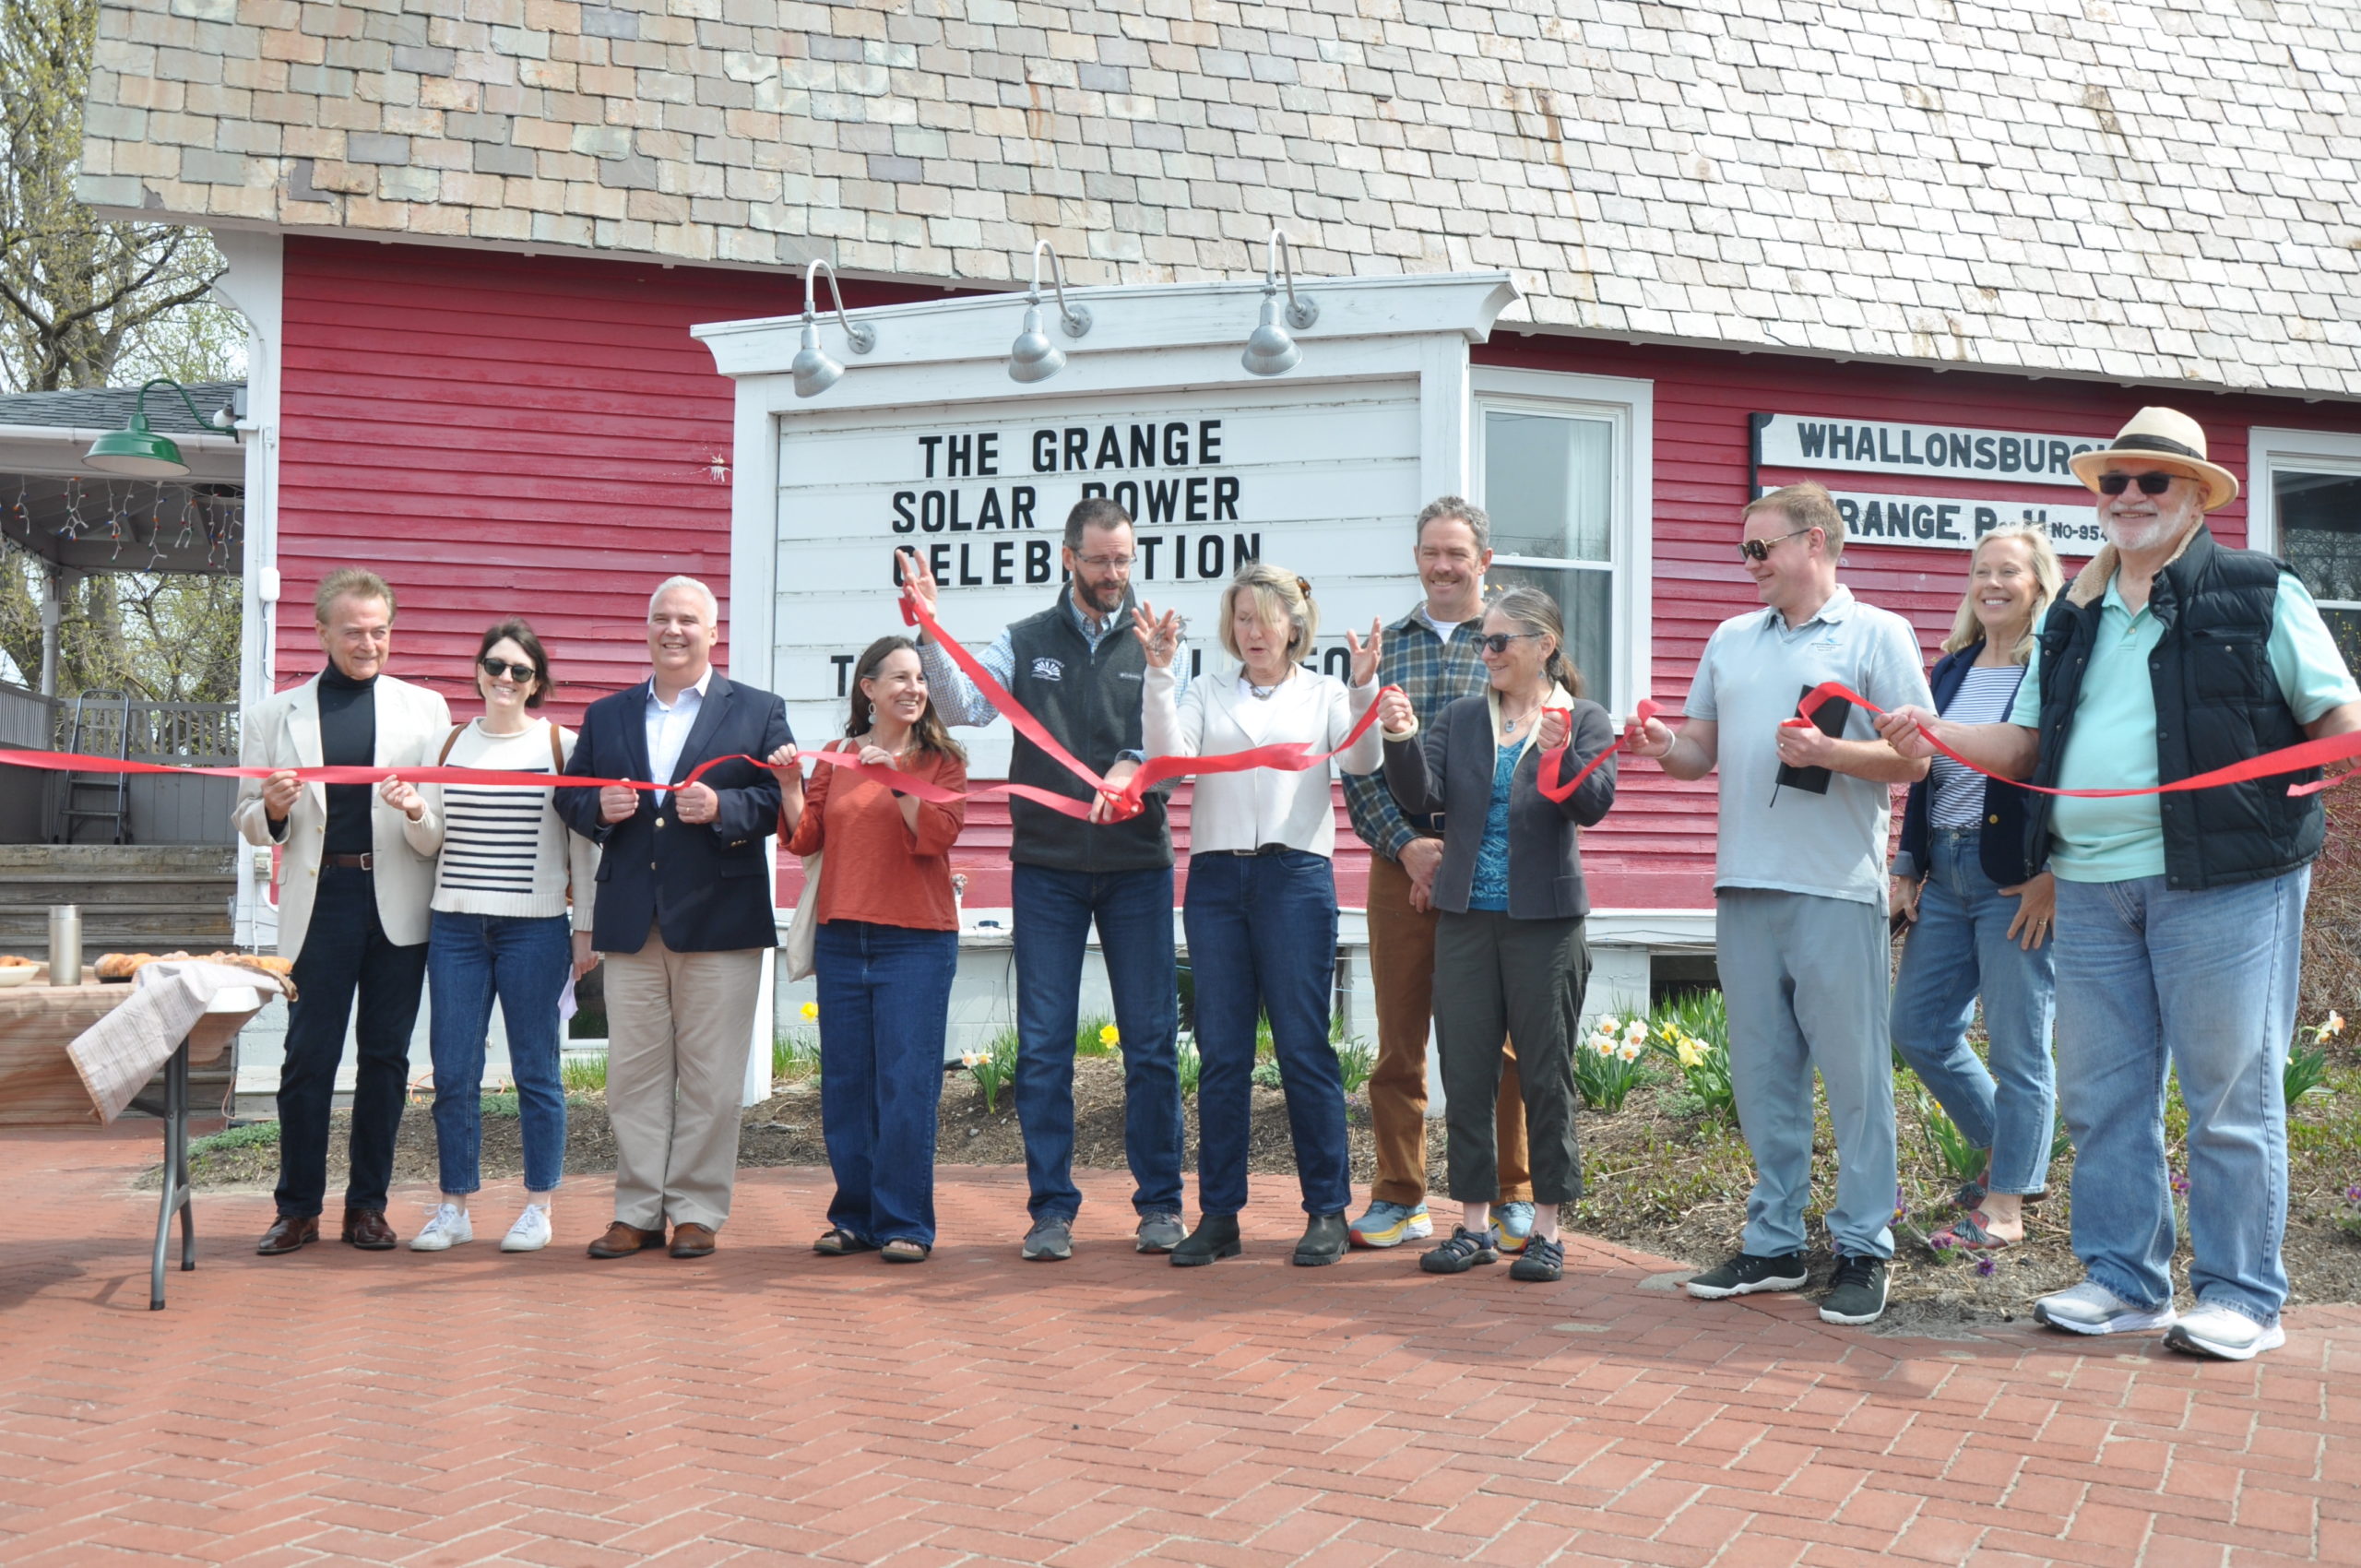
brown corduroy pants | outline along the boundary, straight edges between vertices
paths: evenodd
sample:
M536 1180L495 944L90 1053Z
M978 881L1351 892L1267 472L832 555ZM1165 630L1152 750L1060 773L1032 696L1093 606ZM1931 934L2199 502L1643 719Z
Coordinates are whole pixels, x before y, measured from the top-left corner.
M1371 855L1367 913L1379 1038L1376 1060L1369 1084L1377 1169L1372 1197L1413 1206L1426 1200L1426 1060L1432 1011L1436 915L1411 908L1409 876L1395 861ZM1505 1044L1496 1113L1499 1202L1532 1201L1525 1112L1513 1043Z

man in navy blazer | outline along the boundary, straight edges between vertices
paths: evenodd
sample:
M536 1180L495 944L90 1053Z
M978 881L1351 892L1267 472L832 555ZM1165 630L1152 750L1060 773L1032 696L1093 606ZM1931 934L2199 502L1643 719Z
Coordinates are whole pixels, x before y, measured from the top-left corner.
M615 1223L589 1250L591 1257L614 1258L665 1244L669 1219L673 1257L708 1256L730 1206L739 1142L739 1103L760 988L762 951L776 946L770 857L764 842L777 824L781 793L771 772L743 758L765 757L792 741L779 696L725 678L710 668L718 603L705 584L679 576L658 586L647 612L651 680L590 705L566 770L570 775L681 783L682 788L647 792L613 786L556 790L556 805L574 830L602 845L593 943L607 961L606 997L610 1026L607 1101L617 1148ZM682 784L703 761L728 757L694 782Z

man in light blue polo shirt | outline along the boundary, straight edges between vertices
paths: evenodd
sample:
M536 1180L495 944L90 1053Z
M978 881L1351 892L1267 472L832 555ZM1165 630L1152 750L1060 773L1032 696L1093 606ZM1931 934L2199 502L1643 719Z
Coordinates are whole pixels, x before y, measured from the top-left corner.
M2288 1180L2282 1071L2295 1024L2304 904L2325 826L2318 796L2290 797L2298 774L2199 790L2108 799L2038 798L2027 814L2031 849L2057 877L2057 1045L2060 1105L2075 1146L2073 1242L2087 1279L2035 1303L2039 1322L2086 1336L2165 1329L2167 1345L2196 1354L2242 1360L2284 1343L2278 1319L2288 1289L2281 1256ZM1958 727L1916 711L1894 713L1880 729L1903 754L1928 754L1927 733L2003 775L2058 789L2153 789L2315 738L2361 730L2361 695L2308 592L2280 562L2217 545L2201 517L2237 495L2236 478L2208 460L2202 429L2174 410L2142 409L2107 448L2072 458L2075 472L2095 491L2107 543L2049 613L2009 724ZM2163 1087L2168 1066L2177 1070L2189 1115L2187 1182L2195 1310L2176 1317L2169 1265L2177 1241L2165 1143Z
M1825 1087L1840 1158L1837 1197L1826 1223L1841 1257L1821 1317L1839 1324L1871 1323L1884 1309L1896 1167L1891 1057L1885 1015L1889 965L1885 865L1892 784L1916 782L1928 765L1902 758L1878 738L1866 713L1847 711L1838 733L1789 723L1805 691L1834 680L1885 708L1930 703L1916 635L1900 616L1858 602L1835 577L1846 529L1827 491L1809 482L1766 493L1744 512L1740 554L1766 608L1727 620L1714 632L1702 657L1679 732L1648 719L1633 749L1685 780L1720 772L1716 874L1716 957L1728 1008L1732 1075L1739 1118L1758 1169L1739 1254L1687 1283L1691 1295L1712 1300L1806 1284L1804 1213L1810 1188L1815 1066Z

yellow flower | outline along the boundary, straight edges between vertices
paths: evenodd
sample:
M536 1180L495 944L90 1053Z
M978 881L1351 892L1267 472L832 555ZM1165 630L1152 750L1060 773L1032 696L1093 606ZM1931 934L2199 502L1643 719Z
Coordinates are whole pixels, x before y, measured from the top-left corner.
M808 1020L816 1020L819 1015L819 1009L816 1002L807 1002L801 1005L801 1016Z
M1097 1037L1101 1044L1109 1047L1116 1047L1120 1041L1120 1034L1116 1025L1110 1023L1102 1027Z
M1678 1048L1678 1058L1682 1067L1692 1068L1702 1065L1707 1059L1708 1052L1703 1046L1693 1039L1683 1039Z

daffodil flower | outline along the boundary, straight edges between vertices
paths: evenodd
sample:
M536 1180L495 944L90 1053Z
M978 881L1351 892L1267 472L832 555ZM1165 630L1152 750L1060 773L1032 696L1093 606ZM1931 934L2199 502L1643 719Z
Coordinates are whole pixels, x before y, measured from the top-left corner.
M1119 1045L1120 1038L1119 1030L1116 1025L1110 1023L1102 1027L1097 1037L1101 1044L1109 1047Z
M816 1020L819 1015L819 1009L816 1002L806 1002L801 1005L801 1016L807 1020Z

